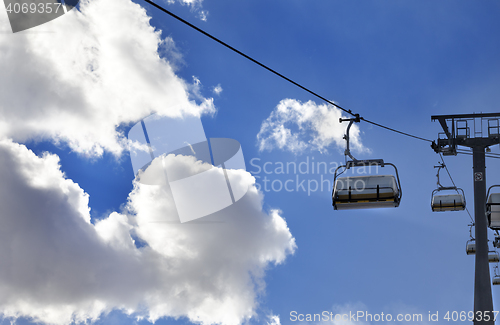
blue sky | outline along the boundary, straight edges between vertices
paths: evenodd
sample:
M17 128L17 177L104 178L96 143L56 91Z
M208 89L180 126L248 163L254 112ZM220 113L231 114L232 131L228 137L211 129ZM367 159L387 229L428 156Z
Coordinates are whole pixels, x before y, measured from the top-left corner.
M152 26L175 43L175 51L161 49L159 55L176 66L175 75L187 84L198 84L198 105L205 98L212 98L215 111L208 109L201 118L207 138L231 138L240 141L248 173L254 175L263 195L262 207L266 216L278 209L296 243L296 249L277 265L271 261L262 267L265 289L257 294L250 324L267 324L273 314L279 316L281 324L295 324L290 318L291 311L304 314L367 311L373 314L421 313L426 321L427 313L473 310L474 258L465 254L465 245L469 237L469 217L466 212L432 213L430 207L431 191L436 188L435 167L440 159L427 142L407 137L364 123L359 124L359 140L364 149L353 151L357 159L380 158L397 165L404 194L398 209L332 211L331 188L307 192L307 182L334 178L330 173L302 173L276 174L278 164L310 162L342 163L344 147L330 141L322 151L311 145L297 153L276 146L260 151L257 134L282 100L289 99L302 103L313 101L317 108L324 102L261 68L142 1L133 1L145 9ZM496 1L338 1L243 1L203 0L193 4L157 2L169 10L306 87L369 120L432 140L442 131L438 122L431 122L430 115L484 112L497 112L500 98L500 45L498 41L500 4ZM72 144L46 131L28 132L32 126L27 122L25 127L1 135L24 145L40 157L47 151L59 156L62 171L89 195L90 216L93 224L108 217L114 211L122 213L133 187L134 174L127 150L117 154L113 145L102 144L103 154L89 157ZM472 156L444 157L457 186L465 190L469 211L473 211ZM146 320L139 321L116 308L96 320L97 324L147 324ZM264 190L263 177L280 184L305 180L306 192L296 187L291 191ZM159 96L157 102L161 104L163 99L157 91L149 92L159 77L155 75L151 84L138 85L137 93L127 93L123 98ZM307 143L322 134L308 125L303 130L288 120L290 130ZM487 186L500 183L498 159L487 158ZM128 54L118 48L111 52L122 66L113 66L114 71L139 70L135 64L127 65ZM7 108L12 101L8 93L1 91L2 122L14 123ZM185 314L179 318L160 317L156 324L189 324ZM28 313L18 312L17 324L33 324ZM48 37L41 34L28 35L32 46ZM14 36L4 32L1 45L6 49ZM53 22L72 26L68 15ZM498 311L498 289L493 287L494 306ZM57 30L49 23L32 30ZM92 29L93 36L103 45L108 38L99 39L100 33ZM126 133L133 123L124 123L118 128ZM126 118L148 116L139 110ZM26 85L30 79L31 66L23 76ZM126 25L109 26L103 23L102 27L121 29ZM21 78L17 87L28 93ZM258 171L267 163L271 173ZM443 172L442 185L451 184ZM9 74L0 81L7 88ZM218 95L213 90L217 85L223 89ZM148 59L136 55L137 62ZM500 153L496 145L491 152ZM207 20L200 19L202 11Z

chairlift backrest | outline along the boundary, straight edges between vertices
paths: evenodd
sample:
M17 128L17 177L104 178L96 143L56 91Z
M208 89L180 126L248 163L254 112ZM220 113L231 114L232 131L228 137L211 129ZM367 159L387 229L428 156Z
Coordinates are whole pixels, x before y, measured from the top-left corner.
M466 245L466 254L469 255L475 255L476 251L476 245L474 240L469 240Z
M348 162L345 166L341 166L335 171L334 184L332 195L332 201L335 210L354 209L383 208L386 207L395 207L399 206L401 195L401 189L396 167L392 164L383 162L383 160L368 160L364 161ZM395 169L397 178L392 175L375 175L338 177L337 171L341 168L348 169L352 167L384 166L389 165Z
M500 248L500 237L498 236L496 236L493 242L493 246L496 248Z
M335 210L352 209L383 208L384 207L398 207L402 196L402 192L397 168L392 163L384 163L383 159L363 160L358 160L353 157L350 151L349 142L349 132L352 125L361 121L359 114L355 114L353 118L346 119L340 118L340 122L349 121L344 138L346 142L345 156L351 159L344 166L340 166L335 170L334 179L334 186L332 192L332 204ZM339 177L342 173L351 168L359 167L368 168L375 166L385 167L385 165L389 165L394 168L396 177L392 175L379 175L346 177ZM340 168L345 168L339 175L338 172Z
M500 258L499 254L495 251L489 251L488 254L488 259L490 263L495 263L500 262Z
M500 230L500 193L491 193L488 197L486 205L486 212L488 221L488 225L491 229L496 230ZM498 186L499 185L494 185L488 190L488 194L492 187Z
M439 165L434 167L439 169L438 170L436 175L438 188L432 192L431 206L432 212L457 211L465 210L466 206L465 195L463 190L454 186L452 187L445 187L441 185L440 180L439 174L441 169L446 167L443 162ZM446 194L438 194L442 191L453 191L452 193Z
M436 212L451 211L459 211L464 210L466 206L465 199L463 195L458 193L454 194L441 195L437 195L433 193L431 204L432 211Z

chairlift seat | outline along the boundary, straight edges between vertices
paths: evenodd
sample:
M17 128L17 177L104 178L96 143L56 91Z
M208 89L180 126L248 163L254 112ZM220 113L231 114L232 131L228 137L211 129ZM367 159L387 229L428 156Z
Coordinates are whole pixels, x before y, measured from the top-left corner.
M494 277L492 281L493 285L500 285L500 276L498 275L494 276Z
M379 208L390 207L395 207L399 206L400 198L399 190L396 179L393 175L374 175L370 176L361 176L343 177L336 179L332 196L334 208L338 210L349 209Z
M498 236L496 236L493 242L493 246L496 248L500 248L500 237Z
M488 257L489 263L495 263L500 262L500 258L499 254L495 251L491 251L488 253Z
M488 225L491 229L496 230L500 230L500 193L493 193L489 195L486 206L488 222Z
M475 242L468 242L466 246L466 254L469 255L475 255L476 251L476 246Z
M460 211L465 209L465 200L462 194L452 194L450 195L437 195L433 196L431 204L432 211L436 212L451 211Z

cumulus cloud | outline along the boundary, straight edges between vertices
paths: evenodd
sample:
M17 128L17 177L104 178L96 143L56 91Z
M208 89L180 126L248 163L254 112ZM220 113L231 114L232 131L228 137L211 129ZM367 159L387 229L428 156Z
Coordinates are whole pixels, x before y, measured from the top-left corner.
M267 325L281 325L280 320L280 316L278 315L269 315L268 317L269 319L267 323Z
M0 220L0 287L0 312L6 317L29 317L35 321L50 324L67 324L97 319L104 313L117 308L137 318L144 317L152 321L162 317L187 317L190 321L203 324L239 324L253 316L257 307L258 296L263 293L265 285L263 280L265 269L270 265L281 263L295 250L295 242L279 210L273 210L267 213L262 210L262 194L255 189L253 176L243 170L232 172L241 174L240 186L250 187L246 196L233 205L198 222L180 224L176 215L175 204L168 185L154 186L136 183L124 212L114 212L94 225L90 221L87 194L74 182L65 178L60 169L57 156L49 154L39 157L25 147L3 139L0 143L0 204L3 210ZM179 169L199 168L185 159L178 159ZM137 249L133 238L142 241L142 247Z
M311 101L303 103L294 99L283 99L278 105L267 119L263 121L261 128L257 136L259 151L279 149L297 154L303 153L307 150L317 150L323 153L332 144L340 148L345 148L345 141L343 137L346 131L347 123L340 124L339 118L346 118L339 109L331 105L321 104L319 105ZM350 140L351 148L356 151L361 151L366 150L363 146L360 139L360 131L357 125L353 125L350 130Z
M280 210L262 211L262 194L254 187L254 177L242 170L227 170L238 181L233 185L248 193L233 205L196 222L180 224L169 184L154 186L136 183L122 211L114 212L93 224L90 217L89 197L79 185L67 178L61 170L58 157L48 153L39 157L18 142L46 140L67 144L72 151L95 157L107 151L119 156L126 147L140 144L129 143L117 127L143 118L154 112L161 116L178 117L197 116L214 112L213 100L200 95L201 83L195 78L192 85L176 76L165 52L171 51L173 62L182 62L173 42L152 27L144 9L130 0L82 0L79 8L36 29L52 33L24 32L0 35L0 180L0 260L0 314L5 318L27 317L36 322L51 324L82 323L95 320L115 308L137 318L186 317L194 323L233 325L240 324L254 315L258 306L258 298L265 290L264 274L269 265L282 263L297 247ZM177 159L171 167L191 174L204 167L189 159ZM1 12L0 25L5 31L10 29L6 14ZM202 1L183 1L193 7Z
M175 283L170 283L162 290L167 290L170 304L160 304L151 307L151 311L156 318L168 310L172 314L178 316L187 314L191 320L202 320L206 323L222 322L228 324L236 324L252 315L255 305L256 296L263 288L262 275L267 264L283 262L287 254L292 253L295 248L295 243L279 210L272 210L268 215L262 212L262 197L253 185L254 179L248 172L230 170L227 172L240 173L241 179L238 186L245 188L252 185L245 197L223 210L190 224L180 224L172 194L168 185L154 186L137 183L130 197L129 207L136 211L136 234L154 250L173 263L175 278ZM190 174L203 168L196 164L188 164L189 159L176 159L169 162L182 164L176 168L191 168Z
M202 4L203 0L179 0L177 1L183 5L187 5L191 8L191 12L192 10L198 14L198 18L202 20L203 21L207 21L208 11L202 9ZM172 4L175 3L175 0L166 0L168 4Z
M331 314L328 323L335 325L356 325L354 324L367 325L371 322L367 322L365 318L361 317L357 319L358 311L366 313L367 309L366 305L360 302L355 303L337 304L333 306L331 312L334 316L332 320ZM351 318L352 314L356 315L355 319ZM336 314L339 317L335 318Z
M218 95L220 95L221 94L223 90L220 84L219 84L213 88L213 92Z
M176 76L172 67L158 52L168 52L175 48L170 38L163 39L160 32L151 26L145 10L137 4L126 0L81 0L80 11L74 9L61 17L39 27L35 31L51 31L51 33L23 32L14 34L4 33L0 34L0 109L0 137L9 137L20 143L33 139L50 139L56 142L65 142L75 151L89 155L100 156L104 150L119 155L126 146L124 135L117 131L117 126L136 121L154 112L166 116L199 115L205 112L214 112L212 99L204 99L189 90L197 89ZM4 31L10 29L6 13L2 12L0 26ZM172 57L178 59L178 53L174 51Z
M336 304L329 310L314 314L310 314L294 315L298 321L300 317L300 324L309 324L311 323L319 325L329 324L330 325L353 325L358 324L365 325L382 323L385 324L400 324L417 323L427 325L433 323L428 318L428 312L419 309L399 302L385 306L380 311L373 311L365 304L361 302L354 303Z

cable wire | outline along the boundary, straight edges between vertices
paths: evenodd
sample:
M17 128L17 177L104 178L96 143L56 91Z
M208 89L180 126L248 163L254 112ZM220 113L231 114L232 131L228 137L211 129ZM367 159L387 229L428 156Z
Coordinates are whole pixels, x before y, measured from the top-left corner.
M489 158L500 159L500 154L494 153L485 153L485 157ZM457 149L457 152L458 154L473 155L473 153L468 151L458 151L463 149Z
M338 105L322 96L303 86L271 68L258 61L255 59L231 46L218 38L208 33L180 17L176 15L164 8L149 0L143 0L169 15L201 33L215 41L258 65L289 82L300 88L321 99L349 114L355 117L355 114L350 110L344 108Z
M458 193L460 194L457 189L457 187L451 175L451 174L448 169L443 157L441 153L439 153L441 159L446 171L449 176L450 179L457 192ZM474 222L475 224L474 220L471 215L469 211L467 206L465 206L465 208L473 224Z
M391 131L407 136L415 138L421 140L429 142L434 142L431 140L416 136L403 132L396 130L392 128L387 127L382 125L368 120L364 118L359 118L361 119L368 123L372 124L379 127L384 128Z
M229 49L251 61L274 74L291 83L316 97L345 112L357 118L359 117L359 114L355 114L349 109L344 108L338 105L306 87L296 82L273 69L242 52L233 47L216 37L196 26L192 24L159 5L149 0L144 0L144 1L192 28L213 40ZM431 140L409 134L374 122L361 117L360 118L361 120L374 125L402 135L429 142L434 142Z

